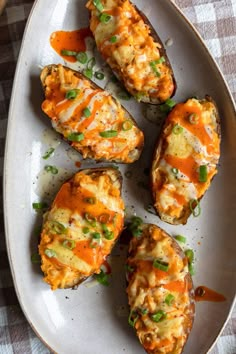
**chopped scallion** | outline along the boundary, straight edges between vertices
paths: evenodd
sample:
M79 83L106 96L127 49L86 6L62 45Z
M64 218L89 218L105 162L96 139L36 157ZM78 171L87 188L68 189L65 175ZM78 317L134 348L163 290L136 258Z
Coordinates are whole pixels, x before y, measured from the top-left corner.
M102 137L107 138L116 137L118 135L118 131L114 130L108 130L106 131L101 132L98 134Z
M85 234L89 233L90 229L87 227L83 227L82 230L83 233Z
M66 56L76 56L78 53L74 51L66 50L61 50L61 55Z
M133 125L133 123L129 120L125 120L122 124L122 130L124 131L128 131L132 129Z
M171 294L168 294L165 299L164 301L169 307L173 301L175 297Z
M138 320L139 314L138 316L137 312L133 311L131 311L129 315L128 322L130 326L134 327L137 320Z
M189 122L192 124L197 124L199 120L199 116L198 118L197 114L193 113L191 113L188 118Z
M160 64L164 62L165 62L165 58L163 56L158 59L156 60L155 61L156 64Z
M90 58L87 64L87 69L92 70L93 67L95 66L96 62L95 58L93 57L91 58Z
M99 17L100 22L104 23L108 23L112 17L112 16L106 13L102 13Z
M207 165L201 165L199 168L199 182L207 182L208 173L207 169Z
M64 247L70 250L74 249L75 247L75 240L67 239L65 239L62 244L63 246Z
M183 131L183 127L178 124L175 124L172 130L172 132L176 135L178 135L182 133Z
M79 52L76 56L77 61L81 63L81 64L85 64L87 62L88 58L87 53L85 52Z
M175 175L177 175L179 171L177 168L171 168L171 172Z
M127 272L131 272L130 273L134 271L134 268L128 264L126 264L125 267Z
M93 4L97 9L98 11L102 12L104 8L103 7L103 6L100 0L93 0Z
M45 255L49 257L49 258L56 257L56 252L52 249L47 248L47 250L46 248L44 252L45 254Z
M103 80L105 76L102 72L95 72L95 74L94 74L96 79L101 80Z
M58 173L58 170L56 166L48 165L47 165L44 167L45 171L50 172L55 175L56 174Z
M95 232L90 235L94 238L92 239L97 239L97 240L101 238L101 234L97 232Z
M87 118L91 115L91 112L89 108L87 106L83 111L83 115Z
M108 275L101 269L99 274L95 274L94 276L97 281L101 284L105 286L108 286L109 284L108 279Z
M67 99L71 99L69 100L74 99L75 99L79 93L81 91L78 89L74 89L67 91L65 96L66 98Z
M150 316L153 321L155 322L159 322L165 319L166 318L166 314L163 310L159 310L159 311L154 314L153 314Z
M50 226L51 230L58 234L63 234L67 232L67 228L62 224L57 221L50 221Z
M36 202L32 203L32 205L33 209L37 210L41 210L46 208L48 207L47 203L41 202Z
M192 263L188 265L189 272L191 276L195 275L195 270L193 264Z
M52 148L49 148L43 156L42 158L45 159L47 159L54 154L55 149L51 147Z
M168 263L158 259L155 259L153 262L153 266L156 268L165 272L167 272L169 268L169 264Z
M83 140L84 138L84 134L82 133L72 133L68 135L67 138L69 141L74 141L79 142Z
M89 79L91 79L93 75L92 69L87 69L83 70L84 77L85 76Z
M196 199L192 199L191 201L190 199L189 206L191 211L194 217L196 217L200 216L201 212L201 209L199 201Z
M111 44L112 43L116 43L117 41L117 36L112 36L110 39Z
M92 215L89 213L85 213L84 218L85 216L85 220L92 226L95 227L96 225L96 217Z
M161 74L157 68L156 66L156 62L155 61L151 61L153 62L150 62L150 66L157 77L160 77L161 75Z
M181 235L177 235L176 234L175 239L180 242L185 244L186 242L186 237L185 237Z
M189 249L185 251L185 254L188 259L188 263L191 264L189 263L193 263L194 259L194 253L192 249Z

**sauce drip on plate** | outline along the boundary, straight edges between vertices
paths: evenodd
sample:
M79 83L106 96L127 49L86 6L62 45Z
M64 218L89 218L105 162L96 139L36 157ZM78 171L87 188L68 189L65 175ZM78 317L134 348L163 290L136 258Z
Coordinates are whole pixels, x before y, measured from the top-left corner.
M205 286L200 286L195 289L195 301L204 301L217 302L221 302L226 301L226 300L225 296Z

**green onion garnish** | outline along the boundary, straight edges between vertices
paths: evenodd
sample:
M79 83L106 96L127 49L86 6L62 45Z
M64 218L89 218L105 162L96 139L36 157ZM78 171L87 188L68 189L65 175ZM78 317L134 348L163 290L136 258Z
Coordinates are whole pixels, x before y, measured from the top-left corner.
M91 58L90 58L87 64L87 69L92 70L92 69L96 63L96 61L94 57L93 57Z
M108 286L109 284L108 279L108 275L101 269L100 273L99 274L95 274L94 276L97 281L101 284L105 286Z
M165 62L165 58L163 56L153 62L157 63L155 64L160 64L164 62Z
M136 99L139 103L145 95L143 92L137 92L134 96L135 100Z
M95 227L96 225L96 217L88 213L84 213L86 214L84 216L86 220L91 226Z
M131 272L130 273L134 271L134 268L128 264L126 264L125 267L127 272Z
M45 249L44 253L50 258L55 257L56 257L56 252L52 249L47 249L49 248Z
M95 72L95 74L94 74L96 79L101 80L103 80L105 76L102 72Z
M161 74L157 68L156 66L156 62L155 61L151 61L153 62L150 62L150 66L157 77L160 77L161 75Z
M68 135L67 138L69 141L74 141L79 142L83 140L84 138L84 134L82 133L72 133Z
M169 268L169 264L166 262L164 262L158 259L155 259L153 262L153 266L156 268L165 272L167 272Z
M153 314L150 316L151 318L154 322L159 322L165 319L166 317L166 313L164 311L160 310L156 313L154 314Z
M96 198L94 197L86 197L88 198L84 198L84 202L91 204L95 204L96 202Z
M120 91L119 93L118 91L117 97L123 100L128 100L126 101L130 100L131 96L130 95L127 91Z
M111 44L112 43L116 43L117 41L117 36L112 36L110 39Z
M129 228L129 230L133 233L131 234L135 237L138 237L142 235L142 229L139 227L142 225L143 221L140 217L133 216L131 222L131 223L128 228Z
M172 132L176 135L178 135L182 133L183 131L183 127L178 124L175 124L172 130Z
M102 12L104 8L103 7L103 6L100 0L93 0L93 4L97 9L98 11Z
M67 228L62 224L56 221L50 221L50 227L52 230L53 231L57 233L58 234L63 234L67 232Z
M85 234L89 233L90 229L87 227L83 227L82 230L83 233Z
M176 102L170 98L166 100L164 104L170 108L173 108L176 104Z
M189 206L191 211L194 217L196 217L200 216L201 212L201 209L199 201L196 199L192 199L191 201L190 199Z
M80 91L81 90L76 89L72 89L72 90L67 91L65 96L67 100L68 99L75 99Z
M177 168L171 168L171 172L175 175L177 175L179 171Z
M194 253L192 249L189 249L185 251L185 254L188 259L188 263L190 264L193 263L194 259Z
M114 130L108 130L106 131L101 132L98 134L102 137L107 138L116 137L118 135L118 131Z
M191 276L195 275L195 270L193 264L192 263L188 265L189 272Z
M88 58L87 53L85 52L80 52L78 53L77 53L76 57L77 61L81 63L81 64L85 64L87 62Z
M168 294L165 299L164 301L169 307L173 301L175 297L171 294Z
M87 106L83 111L83 115L87 118L91 115L91 112L89 108Z
M177 103L173 100L169 98L169 99L166 100L165 103L159 106L160 107L160 111L164 113L169 113L171 110L176 104Z
M92 239L100 239L101 237L100 233L96 232L95 232L90 235L94 238Z
M190 114L188 118L190 123L193 124L197 124L199 120L199 116L198 118L197 114L193 113L191 114Z
M201 165L199 168L199 182L205 182L207 181L208 173L207 169L207 165Z
M137 228L137 229L132 230L132 234L134 237L138 237L142 235L142 230Z
M31 256L31 261L34 265L35 264L41 263L41 256L37 253L33 254Z
M140 308L140 311L142 315L144 315L148 314L148 309L142 308Z
M185 244L186 242L186 237L185 237L181 235L177 235L176 234L175 239L180 242Z
M50 156L54 154L55 149L51 147L51 148L48 149L42 158L44 159L48 159Z
M64 247L70 250L74 249L75 247L75 240L67 239L65 239L62 244L63 246Z
M47 165L44 167L45 171L50 172L55 175L56 174L58 173L58 170L56 166L48 165Z
M114 234L112 230L111 232L107 227L106 224L102 223L102 229L104 233L105 238L109 240L112 240L114 238Z
M92 78L93 74L92 70L90 69L87 69L83 70L84 77L85 76L90 79Z
M124 131L128 131L132 129L133 125L133 123L129 120L125 120L122 124L122 130Z
M138 316L137 312L133 311L131 311L129 315L128 322L130 326L134 327L137 320L138 320L139 314Z
M33 209L37 210L41 210L46 208L48 207L47 203L41 202L36 202L32 203L32 205Z
M66 50L61 50L61 55L66 56L76 56L78 53L74 51Z
M112 17L111 15L104 13L102 13L99 17L100 22L104 23L108 23Z

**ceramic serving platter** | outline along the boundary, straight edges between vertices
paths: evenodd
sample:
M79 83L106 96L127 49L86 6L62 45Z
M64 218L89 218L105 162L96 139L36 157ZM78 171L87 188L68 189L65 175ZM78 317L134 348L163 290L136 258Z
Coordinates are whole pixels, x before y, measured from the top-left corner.
M46 65L64 61L50 46L49 38L52 32L59 30L73 30L88 26L88 15L84 0L52 0L47 2L40 0L35 2L27 25L16 72L10 110L5 159L4 194L6 238L9 257L15 286L21 306L30 324L37 334L50 349L61 354L119 354L123 353L140 354L144 352L127 320L128 314L124 265L126 247L118 244L110 259L112 274L109 288L89 281L79 286L77 290L58 290L54 292L43 282L40 267L31 263L31 254L37 251L38 237L35 233L35 228L42 222L42 214L35 212L32 208L32 202L45 200L50 204L60 184L77 170L75 162L81 161L81 167L93 166L92 161L85 161L51 130L49 121L42 112L40 107L43 99L43 95L39 80L40 68ZM193 96L203 97L207 94L212 96L217 103L221 117L222 133L221 155L219 172L201 203L202 214L197 218L190 217L186 226L172 226L161 222L159 218L145 210L151 200L149 190L145 188L148 182L148 178L145 172L150 166L152 151L159 132L158 119L153 123L149 120L156 117L154 108L132 100L121 102L136 119L145 133L146 143L141 159L132 166L119 166L124 178L123 193L128 215L135 214L142 217L144 221L158 224L173 236L179 234L187 237L187 247L193 248L196 256L195 267L196 273L193 278L195 286L205 285L226 296L226 301L221 303L201 302L196 304L196 314L193 328L183 353L200 354L208 352L222 329L228 317L234 301L236 280L235 273L236 252L235 233L236 199L236 121L234 104L225 82L219 70L199 36L171 1L133 1L147 16L167 47L167 52L175 73L178 89L174 99L179 102ZM55 176L44 173L44 166L49 162L59 168L59 173ZM49 147L55 147L55 154L47 161L41 158ZM97 66L107 70L102 61L97 59ZM110 87L106 77L102 86Z

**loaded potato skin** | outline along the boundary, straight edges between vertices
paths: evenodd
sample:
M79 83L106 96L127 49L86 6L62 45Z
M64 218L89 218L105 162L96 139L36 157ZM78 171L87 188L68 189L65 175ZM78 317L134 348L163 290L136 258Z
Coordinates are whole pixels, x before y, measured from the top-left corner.
M46 66L42 71L40 76L45 95L45 99L42 104L42 110L51 120L53 128L64 137L65 140L85 158L112 161L123 163L132 163L140 157L144 142L144 137L142 132L138 127L131 115L121 106L119 102L108 93L100 88L81 74L73 70L59 64Z
M164 231L155 225L151 224L144 224L139 227L141 231L140 235L132 238L130 244L127 265L128 272L127 273L128 284L127 291L130 308L129 322L135 329L140 342L148 354L180 354L182 351L192 327L195 312L193 285L188 269L188 261L182 250L175 240Z
M41 239L39 247L39 251L42 261L41 267L44 274L44 280L50 285L52 290L59 288L69 288L78 284L91 275L100 272L100 268L106 258L110 253L115 242L122 231L124 219L124 205L121 195L121 188L122 178L120 173L117 169L111 168L96 168L90 169L82 170L75 174L71 179L64 183L55 198L50 209L44 216L44 220L41 235Z
M139 101L157 104L164 102L175 94L176 84L174 74L162 43L151 24L143 13L136 8L129 0L89 0L86 6L89 10L91 15L90 20L90 28L94 36L98 49L115 74L122 82L129 93L135 97Z
M151 184L154 206L158 214L162 220L171 224L185 224L191 214L198 217L201 211L199 202L210 186L211 182L217 172L217 166L220 156L220 121L218 111L215 103L208 95L204 99L201 100L194 98L189 99L184 103L177 104L173 109L167 118L164 125L154 153L151 171Z

